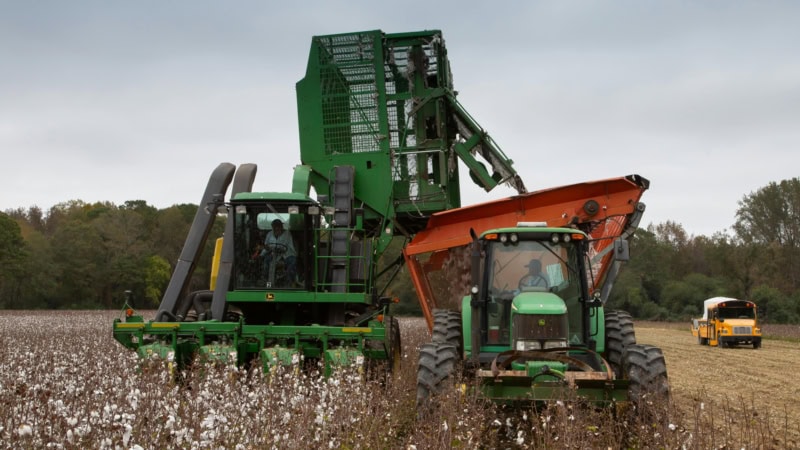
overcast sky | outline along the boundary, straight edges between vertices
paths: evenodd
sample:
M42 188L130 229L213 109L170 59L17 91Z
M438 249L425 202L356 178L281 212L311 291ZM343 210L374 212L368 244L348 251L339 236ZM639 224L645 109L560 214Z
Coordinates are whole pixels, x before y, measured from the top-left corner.
M300 162L294 84L303 77L313 35L380 29L388 33L440 28L445 38L459 100L512 160L530 190L636 173L651 180L643 225L675 221L693 235L709 235L732 226L739 200L769 183L800 176L800 2L748 1L662 1L396 2L392 3L316 1L291 2L129 1L0 1L0 151L2 155L0 210L37 205L43 209L71 200L122 202L141 199L157 207L199 202L211 171L222 161L259 165L254 191L290 191L293 167ZM507 187L486 194L463 177L463 205L514 195Z

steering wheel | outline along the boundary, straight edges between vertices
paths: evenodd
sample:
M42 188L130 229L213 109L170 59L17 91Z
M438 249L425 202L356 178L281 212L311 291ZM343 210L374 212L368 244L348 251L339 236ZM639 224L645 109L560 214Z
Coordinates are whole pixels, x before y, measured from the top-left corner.
M520 280L518 286L520 291L533 287L544 287L545 289L549 289L549 283L545 277L541 275L529 275L531 274L523 276Z
M272 242L274 243L269 243L265 245L265 250L266 248L268 254L279 255L284 253L288 250L288 246L284 244L276 242Z

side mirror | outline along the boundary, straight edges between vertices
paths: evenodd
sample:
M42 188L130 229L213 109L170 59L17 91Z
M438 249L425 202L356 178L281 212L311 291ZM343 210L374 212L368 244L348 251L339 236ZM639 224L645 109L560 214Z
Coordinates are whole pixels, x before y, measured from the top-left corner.
M622 239L618 239L614 241L614 259L617 261L627 261L630 259L629 248L629 241Z

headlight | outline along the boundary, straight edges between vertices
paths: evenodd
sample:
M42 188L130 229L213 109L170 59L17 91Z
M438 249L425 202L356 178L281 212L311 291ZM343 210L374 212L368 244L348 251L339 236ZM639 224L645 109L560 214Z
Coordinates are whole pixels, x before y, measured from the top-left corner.
M510 236L510 241L513 243L517 243L519 238L518 237L517 233L512 233Z
M508 240L508 235L504 233L505 234L501 234L499 238L500 242L505 244Z
M567 346L567 341L565 340L549 340L544 343L544 349L561 348L566 348Z
M516 343L516 351L522 351L537 350L541 349L541 345L538 341L526 340L517 340Z
M553 233L551 236L551 241L555 244L559 243L560 239L560 237L558 233Z

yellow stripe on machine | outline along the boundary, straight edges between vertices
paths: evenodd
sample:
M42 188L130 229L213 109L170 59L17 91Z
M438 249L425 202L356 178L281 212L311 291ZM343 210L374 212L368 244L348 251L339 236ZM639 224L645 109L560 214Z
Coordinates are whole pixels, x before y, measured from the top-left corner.
M119 323L115 325L115 328L132 329L136 329L143 328L145 324L143 323Z
M344 327L346 328L342 328L342 332L347 333L369 333L373 330L372 329L368 327Z
M150 327L153 328L166 328L177 329L181 326L177 323L161 322L157 322L155 323L151 323Z

